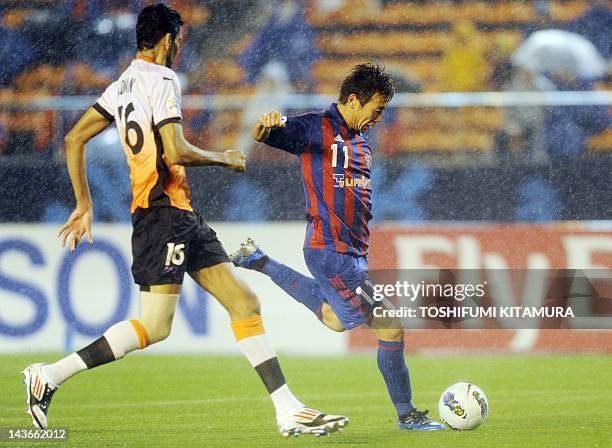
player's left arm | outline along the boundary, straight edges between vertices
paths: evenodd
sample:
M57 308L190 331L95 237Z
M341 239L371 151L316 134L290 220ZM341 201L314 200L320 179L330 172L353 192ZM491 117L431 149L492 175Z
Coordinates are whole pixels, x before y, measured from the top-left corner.
M190 144L186 139L183 131L181 107L182 99L180 85L176 76L162 76L155 85L151 99L151 103L153 123L160 135L162 141L165 160L171 165L194 166L202 166L211 165L222 166L238 172L245 172L245 156L241 150L228 150L224 152L207 151Z
M112 121L93 107L90 107L65 137L65 155L69 173L74 192L76 203L75 209L67 221L60 229L58 235L61 239L63 248L68 241L70 251L74 251L84 234L89 242L92 243L91 225L93 214L93 205L87 179L85 148L86 143L106 128Z
M224 152L209 151L201 149L189 143L185 138L182 124L178 122L170 122L162 126L159 130L163 145L165 156L168 162L174 165L191 166L204 166L208 165L221 166L239 172L245 172L246 161L244 153L240 150L227 150Z

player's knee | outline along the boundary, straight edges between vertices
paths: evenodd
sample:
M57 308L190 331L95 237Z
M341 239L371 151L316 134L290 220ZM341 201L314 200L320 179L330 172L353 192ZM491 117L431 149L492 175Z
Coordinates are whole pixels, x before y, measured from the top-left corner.
M171 331L171 326L154 326L151 331L149 335L149 339L150 345L164 340L170 335Z
M380 329L376 330L377 339L390 342L399 342L403 341L404 337L404 330L401 328L389 328L385 329Z
M171 331L175 309L178 298L178 294L143 293L142 296L140 321L143 326L147 336L148 343L153 344L162 341L168 337Z
M172 319L168 320L151 320L147 321L141 318L142 322L147 334L149 344L154 344L160 342L164 340L170 335L172 326Z

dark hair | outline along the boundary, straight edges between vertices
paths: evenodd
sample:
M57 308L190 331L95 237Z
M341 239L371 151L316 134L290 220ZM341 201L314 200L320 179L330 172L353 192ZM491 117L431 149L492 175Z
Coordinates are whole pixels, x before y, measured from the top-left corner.
M366 62L368 63L359 64L353 67L350 74L344 79L340 91L339 102L345 104L348 100L349 94L355 94L362 105L364 105L377 93L384 97L389 102L395 93L393 80L390 74L385 71L385 67L375 62Z
M183 24L182 18L178 12L162 3L158 4L147 6L140 13L138 17L136 30L138 50L143 50L149 48L154 48L165 35L170 33L173 42L179 33L180 28Z

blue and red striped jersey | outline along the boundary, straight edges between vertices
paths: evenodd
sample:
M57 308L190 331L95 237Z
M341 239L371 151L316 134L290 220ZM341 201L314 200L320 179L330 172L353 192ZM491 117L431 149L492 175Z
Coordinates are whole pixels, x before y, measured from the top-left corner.
M329 109L321 112L313 112L288 118L285 128L273 128L264 143L297 155L300 159L304 192L306 197L307 219L307 227L304 248L326 249L341 253L349 253L361 256L367 254L369 243L369 234L368 223L372 217L371 210L371 183L370 176L372 160L372 151L367 141L360 133L349 128L334 102Z

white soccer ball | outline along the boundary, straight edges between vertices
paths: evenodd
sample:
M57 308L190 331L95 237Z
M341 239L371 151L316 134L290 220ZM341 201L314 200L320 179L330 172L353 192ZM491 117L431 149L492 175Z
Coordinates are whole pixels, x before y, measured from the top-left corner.
M444 422L453 429L460 430L470 430L475 429L483 423L487 416L489 407L487 398L483 391L475 385L465 382L461 382L452 385L447 388L441 396L439 402L439 415Z

